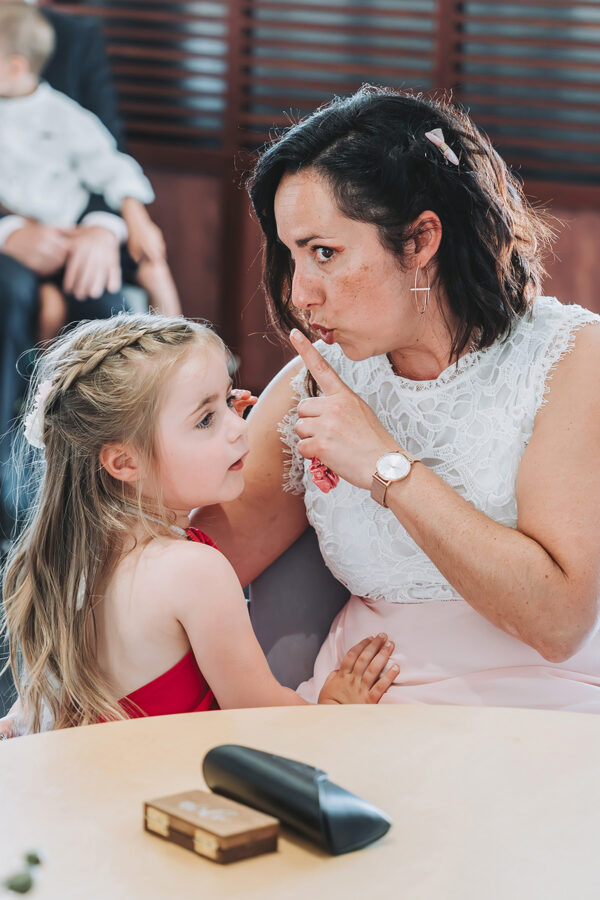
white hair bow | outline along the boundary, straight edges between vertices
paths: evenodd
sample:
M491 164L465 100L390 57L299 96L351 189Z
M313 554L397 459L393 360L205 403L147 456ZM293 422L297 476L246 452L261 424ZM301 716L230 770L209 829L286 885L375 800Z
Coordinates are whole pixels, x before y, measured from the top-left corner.
M34 402L34 407L25 420L24 427L24 433L29 444L38 449L44 449L44 444L43 439L45 406L49 395L53 387L53 382L49 380L40 383Z

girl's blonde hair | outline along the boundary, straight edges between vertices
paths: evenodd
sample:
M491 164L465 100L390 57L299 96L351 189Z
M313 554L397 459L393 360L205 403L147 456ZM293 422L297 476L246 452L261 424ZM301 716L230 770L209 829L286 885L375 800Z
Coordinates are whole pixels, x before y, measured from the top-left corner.
M10 663L30 729L40 731L44 709L50 710L55 728L126 717L97 666L93 606L122 551L127 534L141 515L150 536L168 531L143 516L144 512L166 521L167 514L158 495L149 509L138 491L111 477L99 461L102 446L116 441L132 445L151 465L155 460L155 425L165 385L173 368L193 345L226 351L222 341L209 327L180 318L125 313L110 319L83 323L56 340L40 358L28 393L28 410L33 413L40 383L51 382L42 417L45 452L39 466L37 493L25 529L12 550L4 578L5 629L10 639Z

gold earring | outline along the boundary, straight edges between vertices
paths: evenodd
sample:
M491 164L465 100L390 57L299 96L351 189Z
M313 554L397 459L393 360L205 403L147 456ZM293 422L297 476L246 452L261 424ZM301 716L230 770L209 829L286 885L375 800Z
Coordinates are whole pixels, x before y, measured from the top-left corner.
M426 292L423 308L419 311L419 315L422 316L425 314L427 307L431 288L430 286L429 273L427 269L425 269L427 276L427 287L418 287L417 285L420 266L418 265L416 270L415 277L414 287L410 289L412 293L413 292Z

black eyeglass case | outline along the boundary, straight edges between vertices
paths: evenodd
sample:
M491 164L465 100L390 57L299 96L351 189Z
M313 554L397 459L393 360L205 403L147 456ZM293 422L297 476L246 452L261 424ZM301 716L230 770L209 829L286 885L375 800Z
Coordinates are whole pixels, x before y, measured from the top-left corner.
M229 744L217 746L207 753L203 762L203 774L207 785L215 792L243 803L277 818L333 855L337 855L359 849L384 836L392 825L391 820L377 807L331 782L324 771L294 760L239 745Z

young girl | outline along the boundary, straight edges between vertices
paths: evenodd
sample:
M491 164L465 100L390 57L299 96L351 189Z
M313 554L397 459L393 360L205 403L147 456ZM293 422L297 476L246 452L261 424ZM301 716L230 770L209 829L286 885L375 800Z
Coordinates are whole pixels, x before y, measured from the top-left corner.
M10 659L20 699L0 725L5 736L46 727L44 715L55 728L121 718L223 708L302 704L300 696L275 681L253 632L241 586L229 562L203 533L187 527L190 510L236 499L244 487L243 467L248 451L246 422L239 413L251 401L247 392L232 392L223 342L208 327L188 321L153 315L121 315L111 319L83 323L59 338L41 358L31 391L25 433L30 443L44 450L39 493L27 527L11 554L4 580L6 628L10 638ZM397 666L383 672L393 648L383 634L355 645L321 691L319 702L377 702L397 675Z

